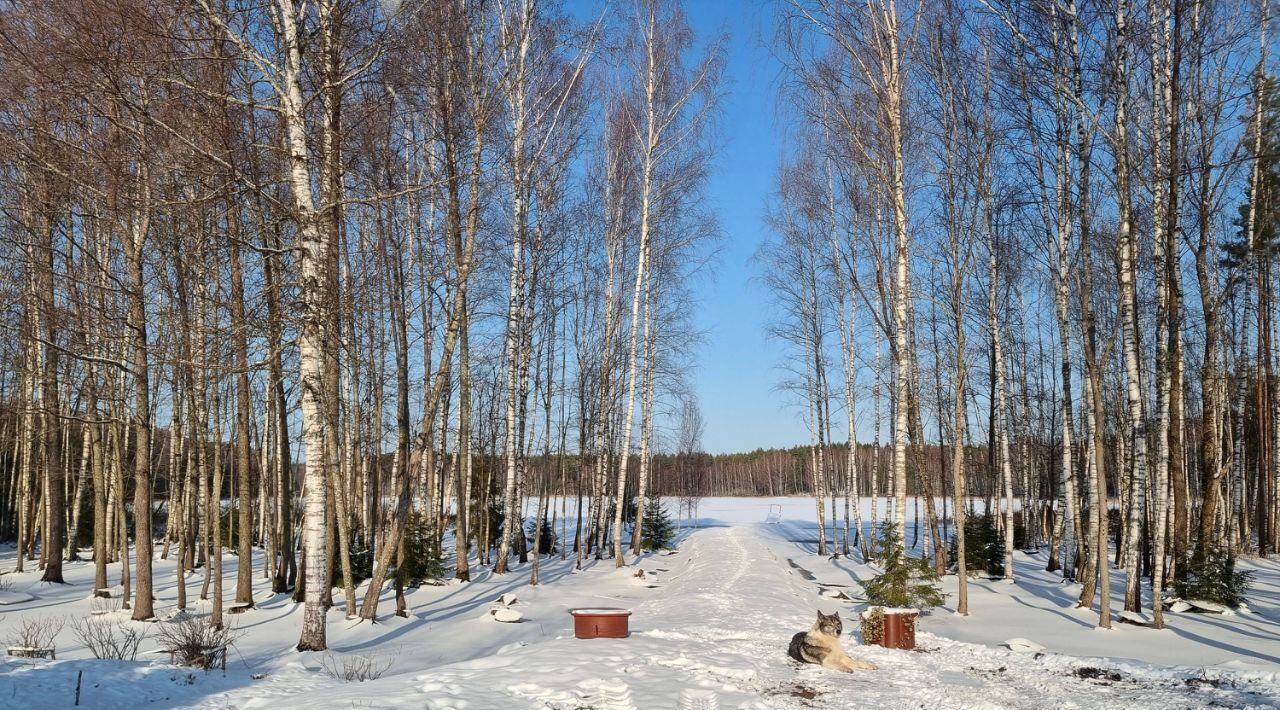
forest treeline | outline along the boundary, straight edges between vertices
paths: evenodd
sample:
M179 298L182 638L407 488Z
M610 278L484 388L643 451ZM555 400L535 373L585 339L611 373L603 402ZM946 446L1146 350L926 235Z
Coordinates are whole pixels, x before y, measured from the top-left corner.
M656 491L675 496L759 496L763 497L813 495L815 491L812 467L814 450L809 444L785 448L758 449L748 452L710 454L703 452L667 454L658 452L652 456L651 468ZM855 487L862 496L886 496L891 493L885 473L890 462L891 450L868 443L858 444L857 462L849 462L847 442L830 442L823 451L829 472L852 471L859 477ZM973 470L967 485L969 496L990 499L999 498L1001 494L997 489L1001 479L991 471L992 460L984 442L966 446L966 455ZM922 444L921 477L914 467L910 470L908 495L913 496L923 494L918 478L929 477L941 482L937 495L950 495L950 480L946 477L948 452L935 442ZM1050 477L1032 477L1018 483L1019 494L1029 500L1052 500L1054 491ZM844 490L828 481L823 485L828 495L843 496ZM1041 451L1040 457L1051 457L1051 451Z

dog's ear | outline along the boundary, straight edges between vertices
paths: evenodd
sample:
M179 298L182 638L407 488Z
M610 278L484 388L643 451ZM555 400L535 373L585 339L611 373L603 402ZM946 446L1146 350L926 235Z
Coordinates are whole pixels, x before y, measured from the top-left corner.
M821 610L817 610L817 616L820 621L824 616Z

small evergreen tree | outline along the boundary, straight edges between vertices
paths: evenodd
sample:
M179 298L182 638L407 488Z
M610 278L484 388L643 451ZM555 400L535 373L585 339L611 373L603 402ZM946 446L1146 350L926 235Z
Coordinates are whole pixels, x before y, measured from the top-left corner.
M542 522L540 537L537 546L540 554L547 555L553 554L556 550L556 535L550 521L544 518ZM529 520L526 529L526 537L528 541L530 552L534 549L535 528L537 525L537 518Z
M675 526L662 500L656 497L648 500L646 504L644 522L641 537L641 544L643 549L648 550L668 549L675 535Z
M238 522L238 514L236 502L233 502L225 506L219 506L221 541L223 548L234 555L237 551L236 542L234 538L235 530L235 526Z
M1183 599L1214 602L1232 608L1236 608L1245 601L1245 594L1253 581L1253 573L1236 570L1234 556L1226 552L1215 551L1202 556L1197 554L1184 568L1183 572L1173 585L1175 593Z
M983 514L966 516L964 527L966 546L965 552L967 573L971 576L982 574L992 577L1001 577L1004 573L1004 554L1003 541L996 529L996 522L993 514L989 512ZM952 537L949 550L949 566L953 569L958 568L956 539Z
M358 539L349 541L349 553L352 581L352 585L357 585L372 576L373 562L373 550ZM340 587L343 583L342 569L339 555L334 554L329 561L332 582L335 588ZM339 549L339 533L338 528L335 524L331 532L335 551Z
M943 601L936 572L927 560L909 557L905 552L901 537L895 524L887 523L880 526L876 542L877 558L883 566L883 571L865 584L864 588L869 602L874 606L905 607L924 609L940 605Z
M406 587L417 587L427 584L435 583L444 578L449 571L446 567L444 557L427 523L426 516L416 510L410 512L405 531L404 579Z
M505 532L505 524L504 501L495 497L489 499L488 512L488 516L491 538L488 543L491 549L497 548L500 545L501 537Z

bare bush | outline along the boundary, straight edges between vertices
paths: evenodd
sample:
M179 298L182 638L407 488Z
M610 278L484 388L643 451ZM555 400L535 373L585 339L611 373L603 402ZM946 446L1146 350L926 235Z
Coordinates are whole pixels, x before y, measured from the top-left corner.
M114 617L84 618L72 622L71 627L73 634L97 659L120 660L135 660L140 645L147 635L147 629L133 622Z
M365 655L357 654L338 656L327 652L322 659L322 666L326 674L337 680L345 682L361 682L378 679L391 667L395 657L376 654Z
M13 590L13 584L12 580L5 575L0 575L0 592L7 592Z
M65 625L65 619L58 617L25 617L16 620L16 625L12 633L7 637L7 643L10 648L34 651L39 650L55 650L54 641Z
M225 654L227 649L241 635L229 627L216 628L208 623L207 619L196 617L185 617L157 624L156 636L162 650L171 654L172 660L179 665L197 667L207 670L221 659L225 665Z

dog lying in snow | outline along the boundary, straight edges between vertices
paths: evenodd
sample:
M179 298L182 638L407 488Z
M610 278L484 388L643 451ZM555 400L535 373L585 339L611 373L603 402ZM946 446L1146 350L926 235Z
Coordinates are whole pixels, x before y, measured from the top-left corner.
M788 655L797 661L821 665L826 668L847 672L858 670L875 670L876 666L867 662L850 658L840 645L840 636L842 632L842 622L838 614L824 615L819 609L816 621L809 631L795 634L789 644Z

